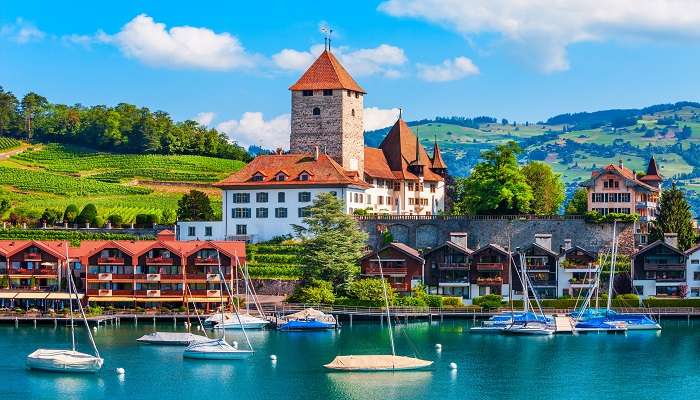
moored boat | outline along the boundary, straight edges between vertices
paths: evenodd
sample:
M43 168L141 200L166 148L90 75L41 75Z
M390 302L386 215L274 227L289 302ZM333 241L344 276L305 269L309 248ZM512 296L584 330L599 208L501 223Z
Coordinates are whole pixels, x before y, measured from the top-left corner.
M177 346L188 345L194 342L210 340L206 336L198 335L187 332L152 332L137 339L138 342L142 343L158 345L170 345Z
M333 316L312 308L308 308L299 312L285 316L284 318L278 321L277 328L282 331L314 331L335 329L337 325L337 321Z
M254 353L253 350L242 350L233 345L229 344L224 338L205 340L191 343L185 350L183 354L184 358L218 360L236 360L249 358Z

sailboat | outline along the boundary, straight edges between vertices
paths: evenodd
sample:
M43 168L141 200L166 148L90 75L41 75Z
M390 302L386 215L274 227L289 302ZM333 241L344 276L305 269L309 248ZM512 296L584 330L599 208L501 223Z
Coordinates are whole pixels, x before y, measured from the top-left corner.
M522 253L519 254L521 269L521 279L523 286L523 293L524 313L522 317L517 319L513 318L511 324L505 327L502 332L506 334L519 335L552 335L557 331L552 323L551 319L545 316L541 308L537 295L533 289L533 296L539 310L539 315L535 312L530 312L530 304L529 293L530 287L529 282L529 278L527 274L527 263L526 259Z
M77 294L77 290L70 267L70 261L68 257L68 246L66 242L67 283L69 294L69 310L71 329L72 346L70 350L62 349L38 349L27 356L26 361L27 366L31 369L55 372L76 373L93 373L97 372L102 368L104 361L100 356L90 329L83 307ZM73 296L74 294L94 352L94 355L78 352L76 349L75 326L73 314Z
M186 346L198 341L208 340L208 336L199 335L191 332L190 329L191 325L189 322L189 301L188 299L189 287L185 285L185 295L184 302L187 307L187 332L162 332L158 331L147 334L137 339L138 342L147 344L156 345L182 346ZM200 327L203 327L198 313L197 317Z
M247 265L243 269L239 262L238 257L235 255L236 263L236 271L240 270L243 276L245 291L245 314L240 314L227 312L223 313L217 313L207 318L204 323L213 325L214 329L241 329L243 326L247 329L262 329L271 323L266 319L256 316L250 314L249 299L252 298L260 315L264 316L253 289L250 282ZM235 290L238 294L238 289Z
M378 253L377 255L378 261L386 309L387 323L391 347L391 355L359 355L337 356L329 363L324 365L325 368L336 371L349 372L395 371L402 371L422 369L430 366L434 362L417 358L396 355L387 291L386 286L386 281L383 276L382 264Z
M222 331L222 336L218 338L193 342L184 350L183 357L194 359L223 360L245 359L251 356L254 352L248 336L245 330L245 327L241 326L249 350L239 349L236 343L232 345L227 342L225 336L225 332ZM229 298L233 297L221 268L220 256L217 250L218 271L220 278L221 305L220 311L223 315L224 309L224 294L223 289L225 288ZM239 316L237 308L234 303L233 308L237 316ZM239 323L241 318L238 318Z

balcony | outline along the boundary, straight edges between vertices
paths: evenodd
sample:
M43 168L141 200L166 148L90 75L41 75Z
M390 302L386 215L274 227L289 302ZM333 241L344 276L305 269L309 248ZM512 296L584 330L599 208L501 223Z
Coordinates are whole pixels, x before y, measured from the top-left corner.
M590 278L584 278L576 279L578 278L573 278L568 280L571 285L590 285L594 283L596 279Z
M184 277L180 274L160 274L160 279L161 281L176 280L181 281L183 278Z
M218 274L212 274L208 273L207 275L206 273L206 281L209 282L219 282L220 280L220 275Z
M152 290L146 290L146 297L159 297L161 296L161 292L160 290L156 290L150 289Z
M147 257L145 261L146 265L159 265L168 266L173 265L175 259L171 258L159 257Z
M121 257L111 256L109 257L99 257L97 261L98 265L124 265L125 261L125 259Z
M186 274L186 279L191 280L206 280L207 276L207 274L203 273L190 273Z
M477 280L477 284L480 285L491 285L502 284L503 282L503 278L501 277L491 277L487 278L483 277L478 277Z
M221 291L219 290L206 290L206 296L209 297L221 297Z
M557 282L555 281L541 281L533 280L530 284L534 287L555 287L557 286Z
M669 264L649 263L644 263L643 266L644 270L654 271L655 270L683 270L683 272L686 268L686 264Z
M192 296L207 296L208 290L204 289L190 289L189 292Z
M25 261L41 261L42 259L41 254L32 252L33 253L25 253L23 259Z
M99 289L97 295L100 296L112 296L113 294L113 290L109 289Z
M181 296L183 295L183 291L181 290L160 290L161 296Z
M149 282L159 282L161 279L161 275L159 274L146 274L146 280Z
M686 282L686 281L685 277L666 277L662 278L660 277L655 278L656 282L677 282L682 283Z
M469 264L467 263L439 263L438 265L438 269L443 270L469 270Z
M37 276L57 276L57 270L53 268L41 268L39 269L34 271L34 275Z
M582 272L586 272L593 271L597 269L597 266L596 266L592 264L576 264L568 262L565 262L560 265L567 271L574 270L578 270Z
M550 266L544 265L527 265L527 272L530 273L542 272L547 273L551 272L551 270Z
M196 257L194 260L194 264L197 265L218 265L219 262L216 257L205 257L207 258L201 257Z
M12 275L31 275L33 274L33 270L25 268L12 268L9 270L9 274Z
M636 208L639 209L657 208L657 203L652 201L638 201L636 204Z
M382 269L383 275L396 276L406 276L408 272L407 267L383 267ZM379 266L367 266L365 273L367 275L377 275L377 276L381 275Z
M502 263L477 263L476 266L477 271L502 271L504 268L504 264Z

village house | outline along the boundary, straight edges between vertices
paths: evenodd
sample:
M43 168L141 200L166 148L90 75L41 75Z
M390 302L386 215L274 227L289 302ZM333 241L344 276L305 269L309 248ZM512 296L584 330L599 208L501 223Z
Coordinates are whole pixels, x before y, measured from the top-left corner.
M433 215L445 210L445 179L447 168L436 142L430 156L406 123L400 116L378 148L365 147L364 142L363 100L366 92L349 74L328 47L290 89L291 93L291 131L289 152L259 156L239 171L214 185L222 190L222 221L178 221L178 239L183 240L239 240L258 242L293 233L292 225L301 223L309 205L319 193L331 193L343 201L345 213L351 214L357 211L398 215Z
M559 264L557 281L558 291L558 296L563 296L568 295L572 297L585 296L593 286L597 278L598 272L598 255L579 246L572 246L572 239L565 239L559 255Z
M463 298L464 300L471 299L470 286L471 286L470 273L473 251L468 248L468 237L467 233L459 232L450 233L450 239L443 244L432 249L427 250L423 255L426 261L426 285L431 293L449 296L455 296Z
M685 297L683 291L687 290L686 268L687 270L686 254L678 248L678 236L674 233L664 233L664 240L658 240L636 251L631 257L632 278L635 291L642 298L653 297Z
M687 297L700 298L700 245L696 245L685 252L687 263L686 273Z
M384 246L380 249L364 256L360 259L361 273L362 277L382 277L388 281L394 291L401 293L408 293L424 281L425 273L425 262L418 251L405 244L396 242L392 242Z

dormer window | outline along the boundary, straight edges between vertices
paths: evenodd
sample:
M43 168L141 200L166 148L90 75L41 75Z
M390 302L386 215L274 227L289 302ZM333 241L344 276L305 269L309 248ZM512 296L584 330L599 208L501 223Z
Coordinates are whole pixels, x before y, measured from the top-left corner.
M301 173L299 177L299 180L302 181L308 181L310 177L308 173Z
M320 116L321 112L320 108L318 107L314 107L312 111L312 115L316 116Z
M313 96L313 91L311 90L303 90L302 93L304 97L308 97Z
M261 172L257 172L251 177L251 181L258 182L264 181L264 176Z
M287 179L287 175L283 172L278 172L276 176L275 175L275 180L278 181L286 181Z

